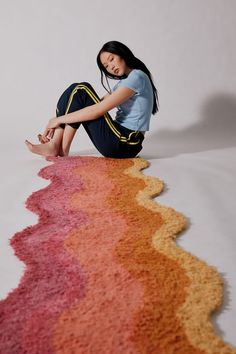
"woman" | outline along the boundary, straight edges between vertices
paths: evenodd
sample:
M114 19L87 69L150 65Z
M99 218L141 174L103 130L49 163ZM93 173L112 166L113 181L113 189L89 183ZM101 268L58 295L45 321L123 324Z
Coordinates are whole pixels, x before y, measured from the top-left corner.
M117 41L110 41L103 46L99 52L97 58L97 63L101 73L101 83L108 93L100 100L96 93L90 84L85 82L73 84L67 88L58 101L56 117L49 120L47 127L43 135L38 135L41 144L35 145L26 140L26 144L31 152L44 156L67 156L74 136L81 123L82 124L96 148L104 157L121 158L133 158L141 151L144 138L145 131L149 130L150 116L158 111L158 100L157 91L153 83L151 75L149 71L142 61L135 57L129 48L123 44ZM117 106L118 109L115 120L112 119L108 112ZM112 90L111 90L108 82L108 78L119 80ZM105 86L103 81L104 75L108 85L109 91Z

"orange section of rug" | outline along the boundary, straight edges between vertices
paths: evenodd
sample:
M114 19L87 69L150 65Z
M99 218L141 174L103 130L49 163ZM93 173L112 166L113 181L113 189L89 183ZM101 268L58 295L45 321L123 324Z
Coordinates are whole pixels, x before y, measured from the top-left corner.
M151 197L159 194L163 188L163 184L160 180L144 176L139 171L149 164L143 159L128 159L124 160L84 157L82 166L74 172L84 181L84 188L71 198L71 203L76 209L85 213L88 223L67 235L65 247L78 261L83 270L85 279L84 295L80 302L63 312L55 325L53 342L57 353L68 353L68 342L72 353L134 354L143 353L173 354L236 353L230 346L226 345L215 336L216 344L207 343L207 333L203 337L201 332L198 338L194 329L195 338L191 338L188 328L193 320L190 316L194 311L183 311L185 305L193 295L191 267L196 266L196 259L176 246L174 242L176 235L186 227L186 219L171 208L159 206L156 208L150 204ZM195 316L200 322L203 317L210 321L208 317L210 310L207 304L204 316ZM213 284L218 293L221 288L217 278L216 284ZM215 282L214 273L209 270L204 273L213 276ZM209 328L209 341L213 338ZM206 269L210 268L199 261ZM140 197L141 193L146 197Z
M108 203L114 206L117 211L124 216L129 227L128 232L124 234L117 244L115 254L120 263L142 284L144 291L144 295L140 305L135 312L132 332L131 337L137 348L139 353L152 353L153 351L164 354L173 353L173 351L185 353L204 353L200 350L195 348L190 344L180 323L176 316L176 312L179 307L185 300L186 293L185 290L189 284L189 280L182 268L177 263L166 256L160 253L153 247L152 240L153 234L163 225L163 220L161 215L138 204L136 197L139 191L142 191L146 186L144 180L122 173L122 166L119 172L119 192L116 185L116 191L120 196L119 201L113 193L110 196ZM115 170L120 167L118 163L115 169L109 170L109 175L113 181L117 179ZM128 183L129 187L126 193L122 193Z
M152 237L163 222L161 215L138 205L136 198L137 193L145 188L145 181L124 174L125 170L133 165L133 160L124 160L100 159L96 169L96 179L90 163L86 164L85 158L83 167L77 170L79 176L86 179L85 187L83 191L74 195L71 201L74 206L80 210L86 212L90 220L89 224L68 236L66 243L67 249L76 256L87 275L87 282L84 299L76 306L63 313L54 330L54 343L58 353L66 353L66 345L70 339L74 339L75 346L74 351L80 353L152 353L154 349L160 353L172 353L174 348L187 353L204 353L194 348L188 341L183 329L176 316L176 310L185 300L185 289L189 281L183 269L174 261L156 251L152 244Z
M62 314L59 321L54 329L54 345L58 353L66 353L68 341L75 353L108 353L125 352L136 353L135 349L130 348L131 344L128 337L129 333L128 329L132 328L132 316L143 295L142 285L114 260L113 251L117 242L127 230L126 220L116 213L112 207L108 205L106 201L114 187L114 182L107 175L109 165L106 159L95 160L97 165L95 178L94 171L91 167L91 161L83 160L83 167L76 171L85 182L83 190L79 193L75 194L71 200L72 205L87 214L89 220L88 224L68 235L65 245L66 249L78 259L80 265L84 270L87 281L84 293L84 297L80 303Z

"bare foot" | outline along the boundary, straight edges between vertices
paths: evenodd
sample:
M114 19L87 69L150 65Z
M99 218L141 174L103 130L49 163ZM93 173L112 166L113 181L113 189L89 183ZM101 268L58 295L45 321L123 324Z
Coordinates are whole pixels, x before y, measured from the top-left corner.
M37 136L40 143L43 144L44 144L50 141L50 139L46 138L44 138L42 134L38 134ZM58 155L62 157L64 156L68 156L69 152L70 151L65 152L62 150L62 146L61 145L58 153Z
M26 145L31 152L42 156L58 156L58 150L56 146L50 142L49 142L42 144L33 144L27 140L25 140Z

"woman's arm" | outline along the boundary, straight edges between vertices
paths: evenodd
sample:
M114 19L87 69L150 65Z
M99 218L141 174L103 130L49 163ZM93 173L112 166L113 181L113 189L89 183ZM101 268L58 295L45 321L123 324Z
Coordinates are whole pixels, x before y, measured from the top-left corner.
M71 113L58 117L50 119L48 124L46 130L57 127L63 123L70 123L81 122L90 120L94 120L102 116L107 112L111 110L124 102L132 96L133 96L135 92L132 89L124 87L120 87L112 93L105 96L107 98L100 102Z
M102 97L101 100L101 101L105 99L109 96L110 96L111 93L108 93Z

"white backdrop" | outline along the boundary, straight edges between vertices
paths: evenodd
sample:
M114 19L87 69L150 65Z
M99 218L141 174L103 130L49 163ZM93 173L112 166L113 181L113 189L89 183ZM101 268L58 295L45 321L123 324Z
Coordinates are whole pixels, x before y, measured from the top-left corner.
M24 201L31 192L48 184L36 176L39 169L47 164L42 158L29 153L24 146L25 137L36 142L36 134L43 130L49 118L55 116L56 103L63 90L73 82L89 81L102 96L105 92L100 83L100 74L96 64L96 55L103 43L112 40L118 40L128 45L137 57L144 61L152 73L159 92L160 113L152 118L151 129L146 135L143 152L139 155L151 161L151 167L143 173L165 180L167 189L156 201L175 208L189 218L190 227L179 239L178 244L217 268L224 278L225 286L225 298L221 312L214 318L216 330L227 341L236 346L234 329L236 325L236 283L234 279L236 260L235 224L236 124L236 77L235 73L236 53L235 39L236 35L235 18L236 0L128 0L91 2L78 0L20 0L7 1L0 0L1 48L0 62L1 134L0 142L2 159L0 195L1 199L0 253L1 298L5 297L10 290L17 286L25 266L14 256L8 240L15 232L37 220L36 216L24 209ZM72 145L72 152L80 154L97 154L81 126Z

